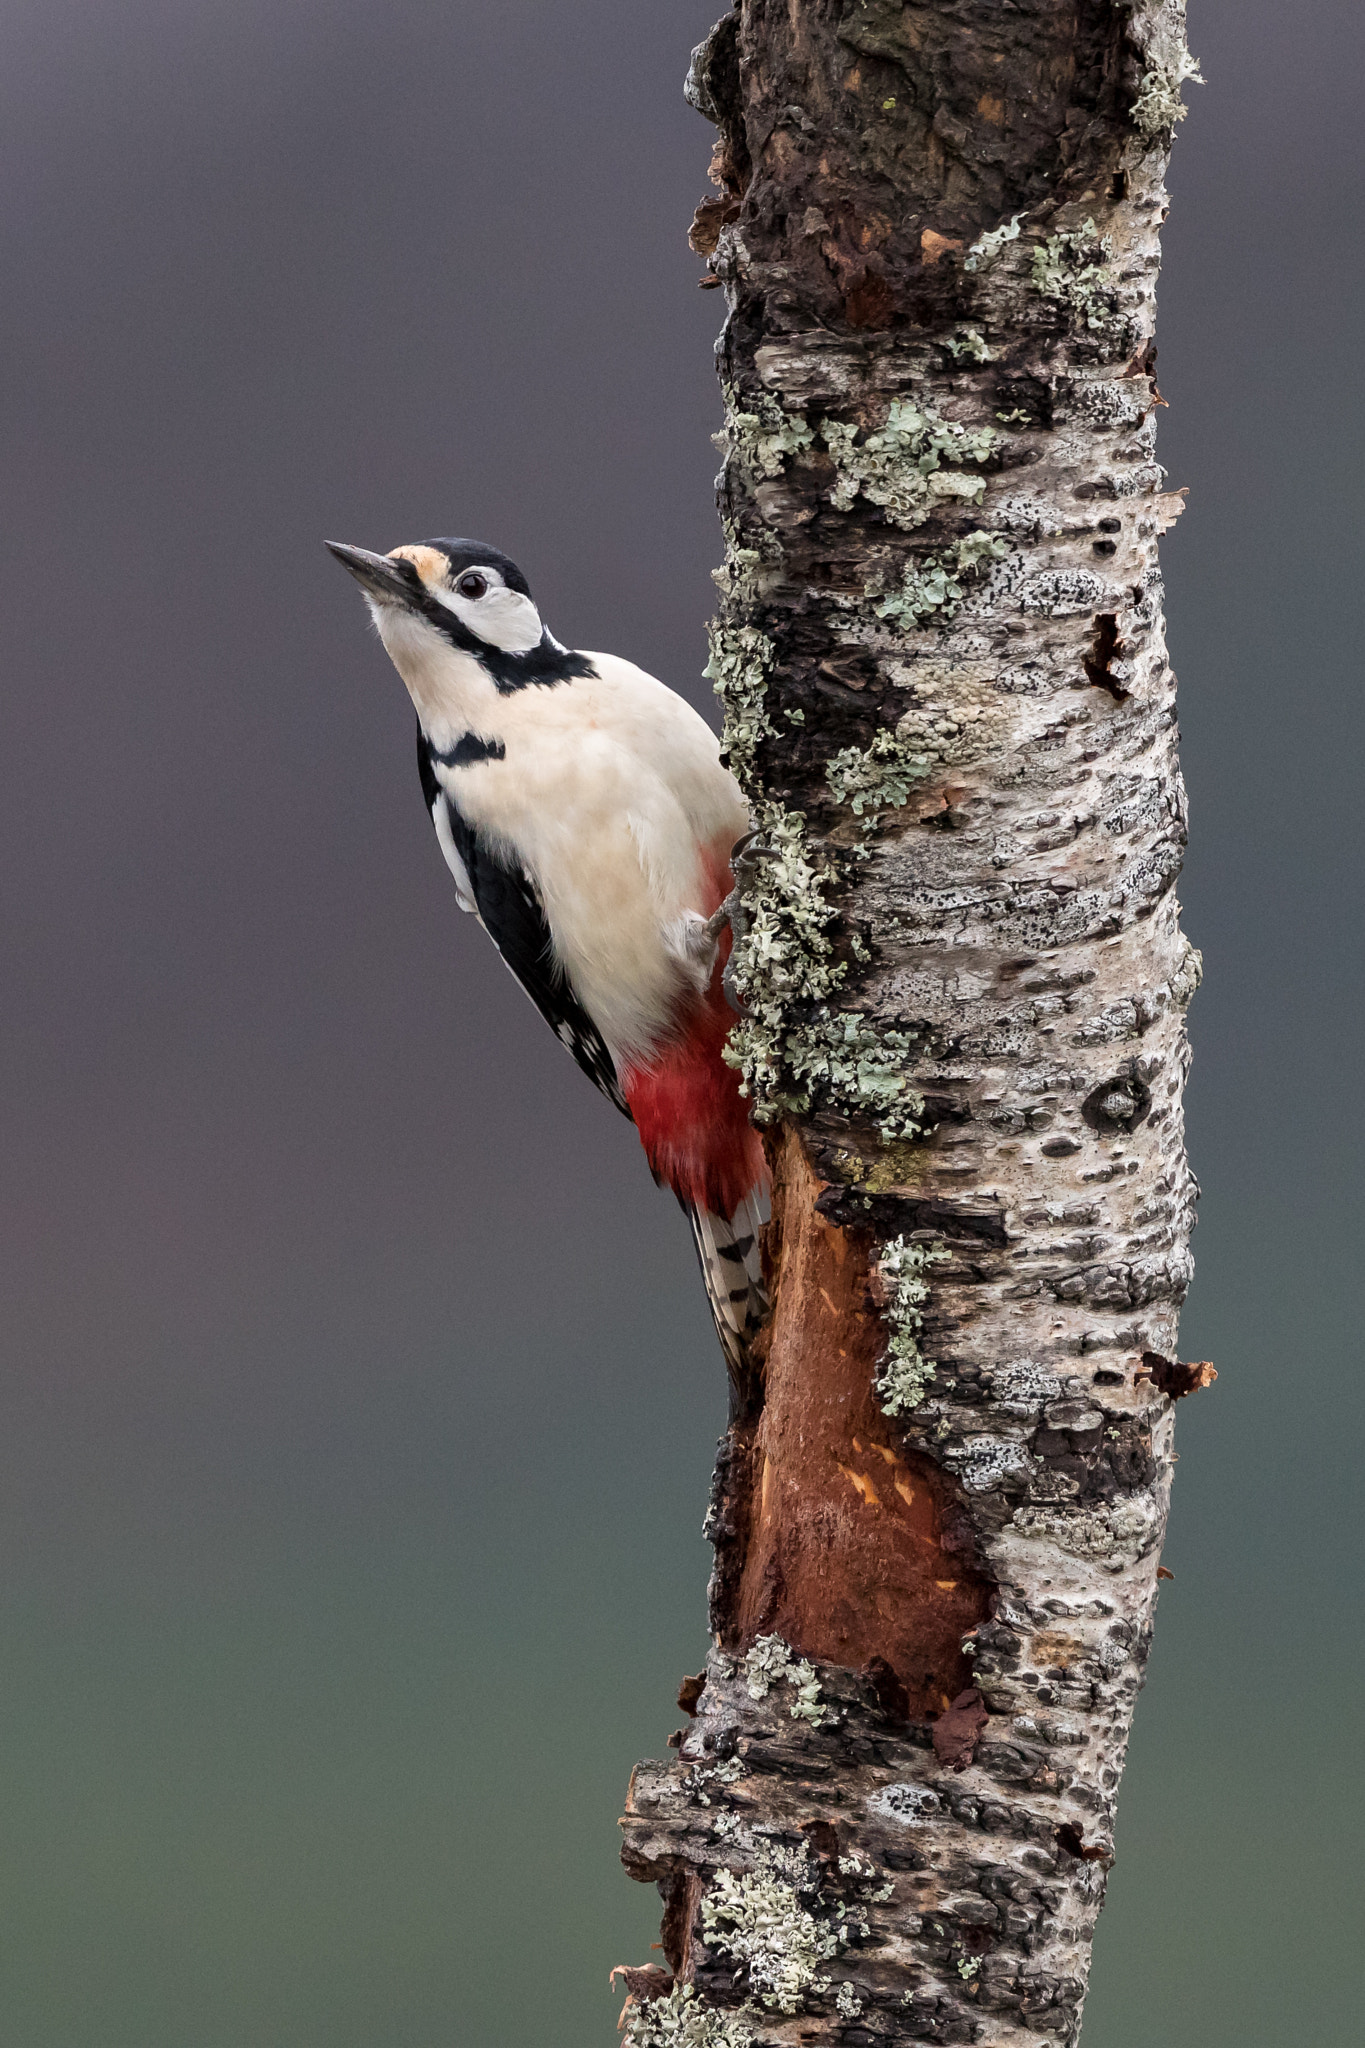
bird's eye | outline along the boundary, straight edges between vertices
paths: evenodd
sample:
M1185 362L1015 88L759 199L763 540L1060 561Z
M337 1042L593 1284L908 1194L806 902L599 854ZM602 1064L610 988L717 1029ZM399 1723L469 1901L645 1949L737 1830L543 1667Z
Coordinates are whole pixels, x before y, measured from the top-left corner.
M456 586L460 594L471 600L477 600L486 593L488 586L486 577L479 573L471 571L461 576Z

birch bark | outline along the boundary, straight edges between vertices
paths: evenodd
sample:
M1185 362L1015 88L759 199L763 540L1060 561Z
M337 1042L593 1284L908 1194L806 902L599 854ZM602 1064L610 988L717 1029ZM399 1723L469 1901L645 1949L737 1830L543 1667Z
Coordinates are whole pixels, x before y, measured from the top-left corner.
M1166 162L1188 60L1181 0L741 0L694 56L688 96L718 126L714 182L692 232L729 304L718 354L726 409L720 498L727 548L712 654L729 755L756 815L731 974L743 1012L734 1045L770 1148L776 1189L767 1255L775 1305L752 1404L721 1445L710 1517L714 1650L679 1698L691 1718L673 1761L637 1768L624 1825L626 1867L663 1890L665 1970L627 1972L629 2048L925 2041L1017 2048L1077 2038L1128 1733L1150 1637L1172 1462L1172 1400L1209 1375L1174 1365L1194 1193L1183 1150L1184 1014L1199 975L1173 893L1186 834L1156 540L1180 509L1155 459L1154 301Z

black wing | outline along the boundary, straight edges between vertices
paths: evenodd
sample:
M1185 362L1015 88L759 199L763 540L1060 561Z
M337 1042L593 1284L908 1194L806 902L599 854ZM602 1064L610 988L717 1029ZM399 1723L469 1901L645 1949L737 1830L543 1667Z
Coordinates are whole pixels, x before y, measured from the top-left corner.
M520 865L494 849L464 820L454 800L439 787L424 743L418 738L423 790L429 805L443 801L454 843L468 875L469 888L481 920L510 970L589 1079L627 1116L631 1116L608 1047L553 955L551 936L540 899Z

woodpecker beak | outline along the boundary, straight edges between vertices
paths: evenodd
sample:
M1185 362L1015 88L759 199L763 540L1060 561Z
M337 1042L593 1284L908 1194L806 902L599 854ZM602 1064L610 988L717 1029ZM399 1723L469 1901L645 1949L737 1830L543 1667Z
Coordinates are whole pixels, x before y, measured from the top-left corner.
M324 544L358 582L367 595L381 602L394 603L410 602L413 594L414 574L411 564L404 560L395 561L359 547L329 541Z

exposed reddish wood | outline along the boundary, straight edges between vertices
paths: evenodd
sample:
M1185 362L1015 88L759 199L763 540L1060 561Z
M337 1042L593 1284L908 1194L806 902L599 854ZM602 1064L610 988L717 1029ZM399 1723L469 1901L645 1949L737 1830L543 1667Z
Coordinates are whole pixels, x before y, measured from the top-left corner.
M942 1712L972 1680L960 1643L989 1612L990 1591L955 1526L953 1484L942 1471L902 1446L902 1433L879 1409L873 1384L886 1333L869 1295L870 1235L838 1229L815 1208L825 1184L813 1171L797 1133L788 1130L777 1148L774 1169L774 1311L766 1362L764 1406L744 1469L743 1552L729 1616L720 1617L727 1647L747 1648L760 1634L777 1633L798 1653L856 1671L884 1662L904 1689L913 1718Z

